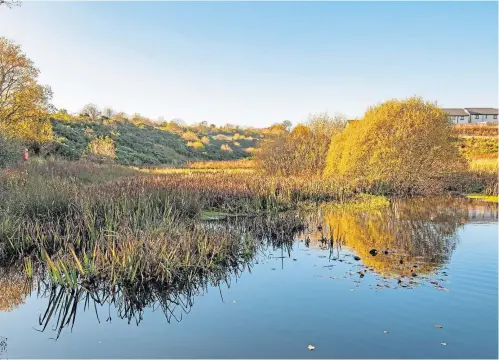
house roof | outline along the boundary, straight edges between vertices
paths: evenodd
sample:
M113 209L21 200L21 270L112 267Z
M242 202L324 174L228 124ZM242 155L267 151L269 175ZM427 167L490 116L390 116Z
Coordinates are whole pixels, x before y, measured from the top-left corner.
M452 116L467 116L469 115L464 109L458 108L444 108L442 110Z
M467 111L472 115L498 115L498 109L496 108L466 108Z

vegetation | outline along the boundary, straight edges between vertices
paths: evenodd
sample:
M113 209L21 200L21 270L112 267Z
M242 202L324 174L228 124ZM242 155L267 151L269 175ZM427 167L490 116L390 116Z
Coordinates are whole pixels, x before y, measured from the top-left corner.
M47 142L52 138L51 128L47 113L50 107L49 101L52 95L51 89L38 83L39 70L34 65L32 61L22 52L20 47L2 36L0 38L0 132L13 138L20 139L35 145Z
M498 125L481 125L470 124L468 125L457 125L453 126L453 134L460 136L489 136L498 137Z
M32 279L48 273L51 283L73 288L73 295L82 289L118 289L124 293L141 293L156 299L166 296L164 289L182 294L209 278L216 282L237 269L239 264L248 264L263 238L274 244L289 243L303 224L294 217L280 212L331 202L345 211L357 211L369 208L385 211L389 204L386 196L369 196L365 194L390 195L436 194L445 191L497 195L497 162L490 156L497 153L497 138L463 137L461 129L453 131L445 113L435 105L416 98L401 101L393 100L369 109L361 121L350 121L325 114L310 115L308 121L295 127L287 120L264 129L244 128L228 124L219 127L203 122L189 127L181 121L155 122L137 113L129 115L89 103L77 114L51 108L51 90L37 83L38 71L17 45L0 37L0 176L0 267L10 265L20 267ZM29 146L38 155L23 164L20 151L23 146ZM10 310L16 303L0 298L0 306ZM76 300L62 293L54 295L70 304ZM12 280L12 293L22 297L24 293L15 287L17 279ZM148 303L148 299L139 299L138 310ZM209 220L221 218L227 222L222 225ZM347 222L350 227L357 219L357 214ZM398 224L388 224L393 233Z
M498 147L498 136L494 137L459 137L454 140L456 145L463 156L469 159L484 157L491 157L497 159Z
M267 138L261 146L260 151L255 155L260 168L266 173L271 174L277 174L286 176L291 175L321 175L325 166L325 160L331 137L335 134L341 132L345 125L345 120L341 117L330 117L327 113L322 114L310 115L306 124L301 124L294 128L292 132L286 131L280 131L275 135Z
M184 132L184 128L176 124L174 128L164 124L134 123L129 119L122 120L114 119L94 122L84 119L75 118L68 120L61 120L66 115L54 114L52 121L55 142L46 150L46 154L66 159L75 160L81 159L88 155L88 145L95 139L101 137L108 137L114 142L116 155L115 162L119 164L136 166L151 165L182 165L189 161L200 160L232 160L244 158L251 156L246 149L255 147L260 136L255 130L248 130L247 134L253 134L250 138L239 139L240 147L233 146L232 133L228 130L213 128L204 134L202 128L195 126L190 127ZM219 131L224 131L224 134L231 134L222 140L218 140L220 135ZM177 133L167 130L176 128ZM233 151L226 151L229 147Z
M343 132L332 138L325 171L326 176L349 184L361 190L387 194L418 194L437 193L444 190L444 178L465 168L465 164L451 140L451 126L445 113L433 104L414 97L403 101L392 100L371 108L366 113L363 119L353 126L347 126Z

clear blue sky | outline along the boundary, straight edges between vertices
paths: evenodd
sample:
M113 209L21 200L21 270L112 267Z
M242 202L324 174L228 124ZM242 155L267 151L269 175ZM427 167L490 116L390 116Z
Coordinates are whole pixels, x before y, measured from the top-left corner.
M199 2L107 2L24 2L20 8L0 8L0 34L18 42L42 71L41 81L52 86L55 106L77 112L88 101L129 113L138 112L152 118L180 118L190 123L202 121L219 124L228 122L242 125L265 126L288 119L295 123L305 120L309 112L341 113L350 117L361 116L367 107L387 99L418 95L447 107L498 106L498 3L452 2L290 2Z

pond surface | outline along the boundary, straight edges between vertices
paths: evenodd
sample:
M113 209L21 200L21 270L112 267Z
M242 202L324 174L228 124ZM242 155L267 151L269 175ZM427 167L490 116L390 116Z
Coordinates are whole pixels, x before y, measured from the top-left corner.
M154 298L143 305L124 300L126 293L107 301L102 294L92 294L97 302L84 295L80 297L72 319L61 331L57 324L63 307L73 308L74 303L60 303L44 330L44 317L59 296L72 295L38 285L30 294L21 284L23 277L3 270L0 286L0 358L141 358L150 357L175 358L498 358L498 239L497 206L476 201L425 199L410 201L396 201L388 208L375 211L350 210L344 211L322 209L316 212L296 215L306 220L307 229L295 235L295 240L286 246L262 248L250 268L229 277L229 281L164 301Z

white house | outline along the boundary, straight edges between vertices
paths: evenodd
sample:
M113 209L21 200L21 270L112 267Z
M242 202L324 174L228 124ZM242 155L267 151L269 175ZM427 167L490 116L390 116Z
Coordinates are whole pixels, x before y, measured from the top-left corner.
M498 108L445 108L443 110L448 113L449 117L453 124L469 124L484 123L489 122L498 123Z

